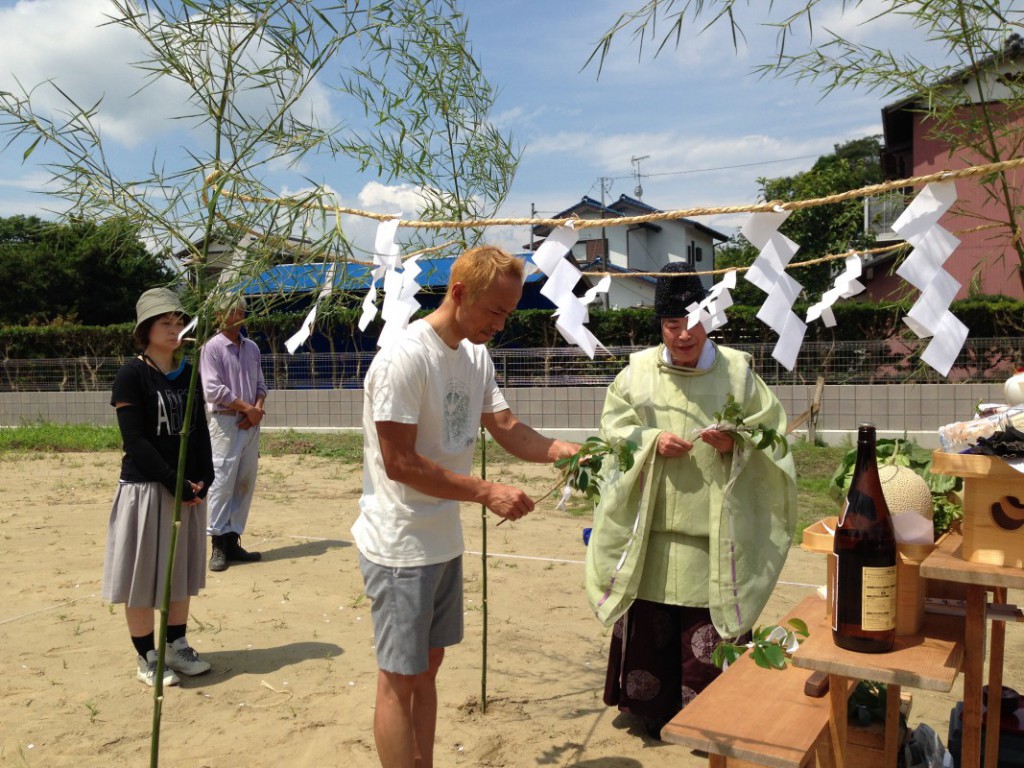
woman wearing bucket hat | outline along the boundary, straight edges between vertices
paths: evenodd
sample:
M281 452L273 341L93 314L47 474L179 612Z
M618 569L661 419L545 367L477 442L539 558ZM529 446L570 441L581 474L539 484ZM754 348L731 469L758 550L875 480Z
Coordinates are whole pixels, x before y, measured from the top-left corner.
M787 417L781 403L751 368L750 355L712 343L700 321L690 327L689 316L707 294L699 278L685 262L666 264L655 290L655 308L663 344L634 354L609 388L601 419L601 435L609 440L631 440L639 446L633 468L603 487L587 552L586 595L599 619L613 628L604 696L605 703L642 718L649 734L659 739L661 727L718 675L710 655L721 638L733 639L749 631L775 585L791 539L796 513L795 473L791 455L773 445L763 450L740 446L728 431L711 427L731 394L742 407L747 423L765 425L784 435Z
M185 359L175 359L184 325L184 311L177 295L166 287L144 291L137 303L137 320L133 338L140 355L127 361L116 374L110 403L115 408L124 448L120 478L109 521L102 594L111 604L124 604L129 633L137 652L137 679L150 686L155 685L157 660L154 632L154 610L161 605L170 547L180 437L186 410L191 367ZM190 601L205 585L206 508L204 498L214 476L209 435L201 397L194 397L182 494L181 522L173 567L163 685L176 685L179 681L175 672L195 676L211 668L189 645L185 637Z

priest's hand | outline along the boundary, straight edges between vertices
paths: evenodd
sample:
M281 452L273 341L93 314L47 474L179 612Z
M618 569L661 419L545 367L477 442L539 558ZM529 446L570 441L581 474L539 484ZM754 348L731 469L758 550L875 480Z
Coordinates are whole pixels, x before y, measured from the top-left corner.
M657 446L657 451L660 456L668 458L681 456L689 452L694 447L692 443L674 434L668 432L664 432L658 437Z
M712 429L702 430L699 436L704 442L721 454L731 453L735 445L735 441L732 435L727 432Z

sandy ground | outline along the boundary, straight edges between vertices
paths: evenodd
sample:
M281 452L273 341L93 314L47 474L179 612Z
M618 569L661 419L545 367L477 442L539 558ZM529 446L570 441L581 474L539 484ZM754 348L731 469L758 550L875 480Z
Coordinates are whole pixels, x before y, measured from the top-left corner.
M372 734L375 670L370 619L349 531L356 514L361 468L321 459L265 457L244 545L264 551L264 561L209 575L206 590L192 603L190 641L213 666L212 672L167 690L162 715L160 765L182 768L344 765L353 768L377 765ZM105 530L119 459L114 453L0 457L0 543L3 559L0 611L0 765L90 768L148 765L153 714L152 691L134 679L135 659L121 610L104 604L99 597ZM682 767L706 765L706 759L679 746L650 741L600 700L609 632L594 619L584 599L581 532L588 520L558 511L548 502L525 520L496 528L493 516L487 524L489 615L486 713L480 705L483 631L480 509L466 505L466 640L448 653L441 675L436 760L438 766L495 766ZM823 582L825 566L821 557L794 548L762 622L773 621ZM945 739L950 709L960 697L961 681L946 695L915 691L910 723L927 722ZM1024 691L1024 627L1010 625L1007 638L1006 683ZM491 466L489 476L527 484L537 496L553 484L552 469Z

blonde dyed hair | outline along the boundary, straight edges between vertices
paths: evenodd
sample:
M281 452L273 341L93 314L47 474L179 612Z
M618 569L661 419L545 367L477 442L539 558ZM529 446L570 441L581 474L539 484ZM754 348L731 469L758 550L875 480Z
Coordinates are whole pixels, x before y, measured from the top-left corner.
M471 248L459 256L452 265L446 297L450 298L454 283L461 283L465 286L467 299L470 303L476 299L478 295L488 290L501 277L515 277L522 282L524 269L523 261L515 257L498 247L485 245Z

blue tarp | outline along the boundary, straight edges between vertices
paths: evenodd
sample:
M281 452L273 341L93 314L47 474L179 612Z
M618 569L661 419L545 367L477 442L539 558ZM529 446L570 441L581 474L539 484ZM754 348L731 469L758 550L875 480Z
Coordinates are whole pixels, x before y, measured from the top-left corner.
M265 271L255 280L243 289L246 296L273 294L312 293L322 288L330 265L323 263L301 265L285 264L275 266ZM454 257L422 258L417 262L421 270L416 280L423 288L439 290L447 287ZM334 289L339 291L354 292L366 291L369 286L369 275L372 268L361 264L351 263L339 263L334 277ZM538 283L545 279L542 273L536 272L527 277L527 284ZM532 255L525 255L528 261Z

